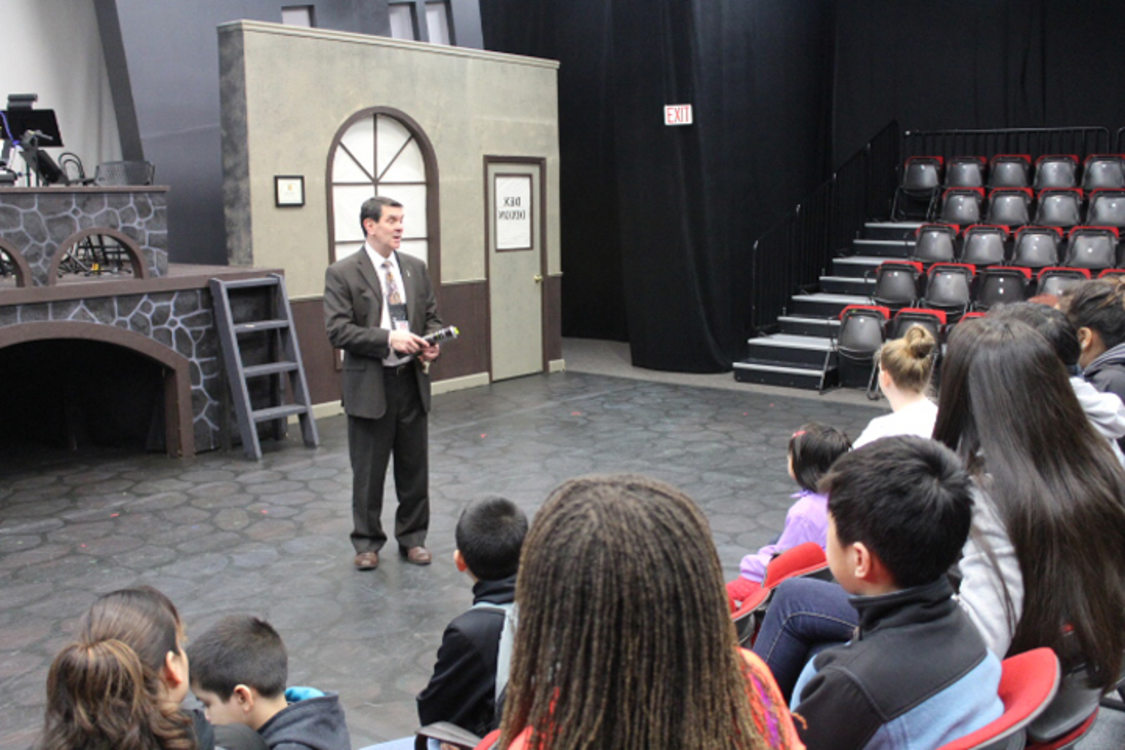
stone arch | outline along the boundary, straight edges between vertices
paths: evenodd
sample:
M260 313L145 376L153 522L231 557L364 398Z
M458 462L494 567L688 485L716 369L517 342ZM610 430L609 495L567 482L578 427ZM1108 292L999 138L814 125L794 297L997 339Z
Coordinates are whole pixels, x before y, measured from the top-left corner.
M19 344L38 341L65 339L75 339L101 342L133 351L161 365L164 371L164 405L166 448L169 456L191 457L195 453L189 360L168 347L139 333L113 326L73 321L24 323L0 328L0 349Z
M404 112L393 107L375 106L357 111L348 118L335 133L327 154L325 178L325 186L327 197L327 227L329 255L329 262L335 262L335 212L333 188L333 166L335 157L344 135L354 125L367 117L385 116L394 119L407 130L419 146L425 170L426 200L427 264L430 276L435 286L440 288L440 246L439 179L436 152L426 133L416 121ZM358 215L353 219L358 225Z
M32 277L30 268L22 254L9 242L0 238L0 248L10 259L14 267L17 287L23 287L30 286Z
M97 235L111 236L120 243L128 255L133 272L134 279L146 279L150 278L149 270L137 241L116 228L96 226L79 230L71 234L59 244L52 257L47 277L47 285L57 285L59 268L67 250L86 237Z

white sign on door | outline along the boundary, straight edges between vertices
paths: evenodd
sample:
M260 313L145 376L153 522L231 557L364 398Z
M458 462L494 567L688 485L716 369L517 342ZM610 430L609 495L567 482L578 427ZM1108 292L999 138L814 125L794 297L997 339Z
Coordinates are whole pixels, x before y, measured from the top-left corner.
M532 248L532 180L530 175L495 175L495 226L497 250L526 250Z

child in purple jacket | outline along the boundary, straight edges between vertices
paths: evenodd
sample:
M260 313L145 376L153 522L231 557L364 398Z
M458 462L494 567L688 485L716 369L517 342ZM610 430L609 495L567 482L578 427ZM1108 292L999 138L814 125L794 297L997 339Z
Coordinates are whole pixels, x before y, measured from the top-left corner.
M817 483L837 458L851 449L851 442L840 430L817 423L806 423L793 434L788 445L788 467L790 475L802 489L791 496L796 500L787 513L784 529L776 541L743 558L740 565L740 577L727 585L733 603L744 599L760 588L767 566L773 557L790 548L812 540L823 548L826 544L827 526L827 497L816 492Z

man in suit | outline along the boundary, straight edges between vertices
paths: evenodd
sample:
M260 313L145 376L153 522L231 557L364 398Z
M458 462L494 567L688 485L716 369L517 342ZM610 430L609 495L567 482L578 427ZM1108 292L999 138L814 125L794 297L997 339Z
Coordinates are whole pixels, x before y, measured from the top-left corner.
M324 299L327 333L333 346L345 350L341 396L348 419L349 454L353 473L353 531L350 536L355 550L354 567L366 571L378 567L378 553L387 538L380 523L387 462L393 453L395 485L398 498L394 531L401 555L411 564L426 565L433 559L424 544L429 519L427 414L430 408L430 383L424 366L439 356L439 345L429 345L421 336L441 328L434 292L424 262L398 251L403 234L403 204L384 197L372 197L361 206L360 219L366 239L364 248L327 268Z

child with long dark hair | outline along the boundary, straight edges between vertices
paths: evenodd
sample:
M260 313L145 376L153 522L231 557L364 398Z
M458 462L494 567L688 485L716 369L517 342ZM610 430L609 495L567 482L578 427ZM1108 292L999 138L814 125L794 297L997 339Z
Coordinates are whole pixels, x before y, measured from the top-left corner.
M1052 647L1063 660L1072 654L1083 661L1094 683L1108 689L1118 680L1125 648L1125 571L1120 562L1125 545L1125 475L1106 442L1091 425L1075 397L1063 365L1046 339L1021 322L984 319L961 324L950 340L934 437L958 452L979 488L978 505L993 512L1014 551L1013 567L993 548L966 549L962 563L961 602L1001 652L1016 653L1040 646ZM1073 633L1078 649L1064 641L1064 632Z
M990 649L1000 657L1043 645L1055 649L1067 668L1085 666L1093 684L1107 690L1118 680L1125 643L1125 571L1120 562L1125 546L1125 475L1106 442L1091 425L1075 397L1062 362L1046 339L1024 323L986 318L960 322L951 336L945 358L934 437L953 449L965 464L975 484L972 532L960 562L959 603L974 622ZM802 665L819 645L847 640L856 621L855 612L839 585L795 579L779 586L754 648L770 666L783 690L791 690Z
M1125 437L1125 406L1115 393L1100 391L1079 375L1080 345L1075 327L1061 310L1042 304L1028 301L1005 304L992 308L988 316L994 320L1016 320L1026 323L1046 338L1067 370L1068 380L1083 411L1096 430L1105 437L1119 462L1125 465L1125 457L1117 441Z

